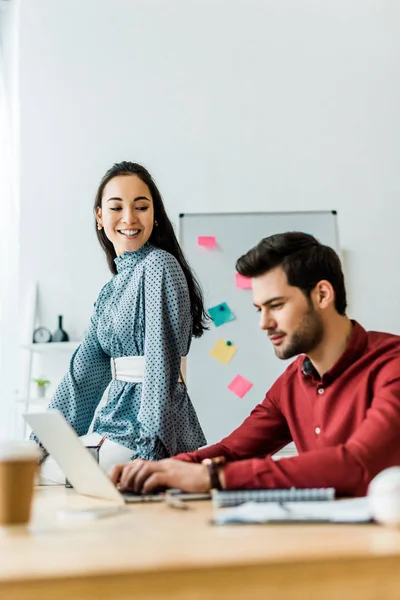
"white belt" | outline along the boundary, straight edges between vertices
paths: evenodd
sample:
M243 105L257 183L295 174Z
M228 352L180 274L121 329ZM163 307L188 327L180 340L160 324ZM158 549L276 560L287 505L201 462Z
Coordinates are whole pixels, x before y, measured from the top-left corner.
M110 358L111 365L112 379L121 381L137 383L143 383L145 367L145 356L130 356L128 357ZM186 358L182 357L181 362L180 375L178 381L180 382L184 381L182 370L184 371Z

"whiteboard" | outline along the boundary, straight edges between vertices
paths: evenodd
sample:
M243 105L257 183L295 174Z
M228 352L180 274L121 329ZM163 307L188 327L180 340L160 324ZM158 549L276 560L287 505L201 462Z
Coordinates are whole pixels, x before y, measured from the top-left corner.
M179 237L183 251L203 290L206 310L226 301L236 318L218 328L210 321L210 329L199 339L193 339L187 362L187 378L188 390L209 444L214 443L233 431L249 414L253 407L262 401L270 386L287 367L290 361L282 361L275 356L272 345L258 326L259 316L253 305L251 289L237 289L235 278L235 265L238 258L257 244L263 238L273 234L288 231L301 231L314 235L320 242L334 248L339 254L339 248L336 211L319 211L315 212L291 212L212 214L181 214L179 222ZM218 339L229 341L239 349L228 365L223 364L209 355ZM241 375L253 384L249 392L241 399L227 388L236 375ZM206 248L198 245L198 236L216 236L217 248Z

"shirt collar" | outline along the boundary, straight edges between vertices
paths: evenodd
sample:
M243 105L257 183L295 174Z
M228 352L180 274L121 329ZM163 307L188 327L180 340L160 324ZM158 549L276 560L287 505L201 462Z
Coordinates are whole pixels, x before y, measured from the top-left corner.
M133 268L151 252L155 248L149 243L151 242L147 242L141 247L135 251L129 252L125 252L113 260L119 273L124 270L129 268Z
M364 352L368 342L368 336L366 330L357 322L352 320L353 328L345 350L333 366L324 374L322 379L334 380L358 359ZM317 379L320 379L318 374L309 358L305 356L301 364L301 371L304 376L312 376Z

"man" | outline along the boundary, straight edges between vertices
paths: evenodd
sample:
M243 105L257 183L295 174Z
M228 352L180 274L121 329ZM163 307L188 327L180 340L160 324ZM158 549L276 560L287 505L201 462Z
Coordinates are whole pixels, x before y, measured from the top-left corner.
M286 359L299 355L273 385L263 400L234 432L215 445L157 462L138 460L113 467L109 477L122 489L147 492L160 487L172 487L194 492L208 491L211 487L225 489L334 487L338 495L364 495L370 480L383 469L400 463L400 337L384 333L365 331L362 326L346 317L346 293L340 260L332 249L319 243L313 236L302 233L290 232L267 237L237 261L236 269L239 273L252 279L254 305L260 313L260 328L266 332L279 359ZM293 439L300 455L275 461L270 456Z

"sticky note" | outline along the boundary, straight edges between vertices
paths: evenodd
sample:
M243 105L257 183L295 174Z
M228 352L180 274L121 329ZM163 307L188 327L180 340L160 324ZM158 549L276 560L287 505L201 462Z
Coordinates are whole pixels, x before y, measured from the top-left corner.
M242 376L238 374L231 382L228 386L228 389L238 396L241 400L248 392L253 386L253 384Z
M208 309L209 316L210 316L216 327L220 326L226 323L235 319L235 317L228 305L228 304L224 302Z
M237 272L235 276L236 280L236 287L242 289L251 289L252 287L252 282L251 278L245 277L243 276L238 273Z
M215 236L198 236L198 245L203 247L210 248L215 248L217 247L216 238Z
M226 341L222 339L219 339L211 350L210 355L217 360L227 365L231 360L237 351L237 347L233 345L231 341Z

